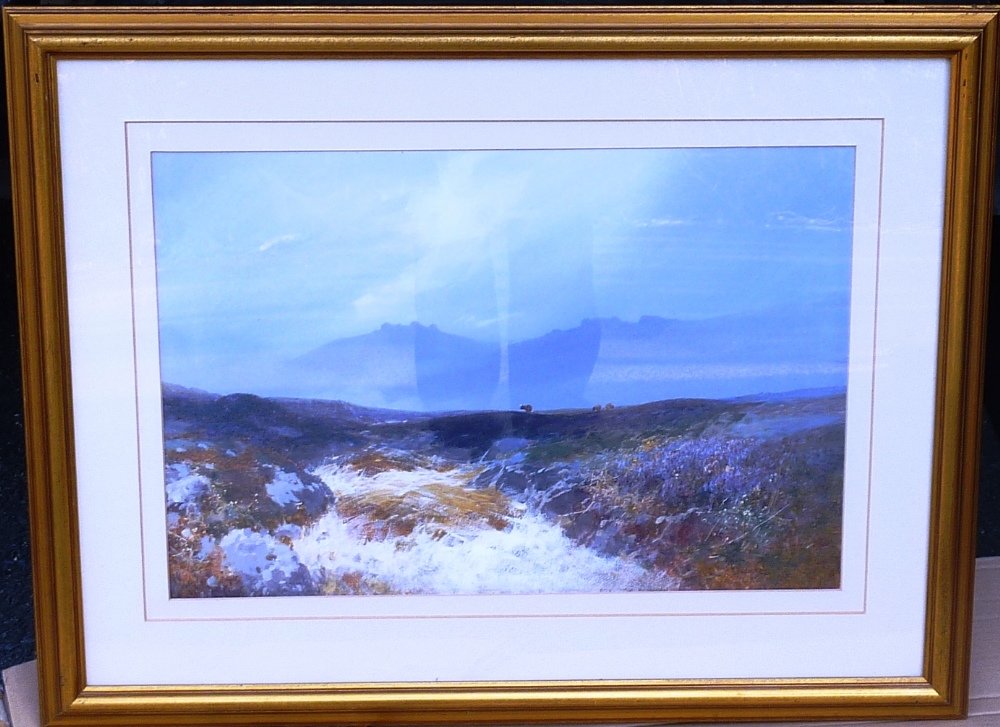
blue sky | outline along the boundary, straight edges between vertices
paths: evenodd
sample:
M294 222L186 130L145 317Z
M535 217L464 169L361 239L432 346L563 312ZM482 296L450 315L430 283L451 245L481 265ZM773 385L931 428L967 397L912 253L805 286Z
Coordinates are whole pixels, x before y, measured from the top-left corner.
M849 294L855 150L844 147L400 152L153 153L152 165L163 379L217 391L248 389L255 369L304 354L332 340L369 333L385 323L421 323L482 341L519 341L579 325L585 318L616 317L633 322L644 315L692 320L808 304L817 299L846 299Z

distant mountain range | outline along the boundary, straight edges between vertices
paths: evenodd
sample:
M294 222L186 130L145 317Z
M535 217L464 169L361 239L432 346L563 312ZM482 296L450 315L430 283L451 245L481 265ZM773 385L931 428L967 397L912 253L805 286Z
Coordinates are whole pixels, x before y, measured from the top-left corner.
M849 312L847 305L829 302L757 313L687 321L645 316L632 323L615 318L589 319L569 330L554 330L536 338L509 344L505 355L500 346L448 333L431 324L384 325L369 334L334 340L285 364L265 395L342 400L365 406L418 411L510 409L526 403L537 409L583 408L599 404L633 404L681 397L722 398L814 388L846 386Z

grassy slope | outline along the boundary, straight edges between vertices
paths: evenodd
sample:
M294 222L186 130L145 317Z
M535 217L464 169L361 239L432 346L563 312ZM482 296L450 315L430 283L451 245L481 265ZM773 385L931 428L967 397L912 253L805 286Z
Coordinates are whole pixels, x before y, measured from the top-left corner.
M476 466L478 474L471 487L494 488L541 511L560 524L569 537L599 552L628 558L655 572L666 573L687 588L830 588L839 586L844 414L844 396L727 401L679 400L597 411L513 412L474 412L433 415L369 410L340 403L264 399L246 395L217 397L169 389L164 400L168 463L211 464L211 489L200 498L201 525L194 532L217 537L234 526L273 533L285 521L307 526L337 503L324 496L310 470L332 456L367 474L425 466ZM265 487L276 468L297 474L312 494L307 506L282 509L266 496ZM176 535L170 549L185 556L188 570L198 565L199 556L186 539ZM391 502L366 514L378 533L377 520L392 517ZM208 570L222 583L234 586L219 562ZM186 519L171 531L193 532ZM199 591L196 574L193 595L229 595Z

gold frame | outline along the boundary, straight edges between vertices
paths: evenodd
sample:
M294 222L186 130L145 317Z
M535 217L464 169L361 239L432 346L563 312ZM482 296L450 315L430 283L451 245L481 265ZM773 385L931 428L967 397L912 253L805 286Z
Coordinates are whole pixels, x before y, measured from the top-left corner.
M957 717L967 711L977 478L997 80L997 14L985 9L882 8L708 9L622 8L587 9L499 8L214 10L208 9L6 9L4 13L12 149L18 272L42 724L49 725L343 724L350 723L436 724L469 723L756 720ZM86 678L75 476L66 279L62 216L56 62L61 59L326 57L651 56L655 55L768 57L781 56L932 56L948 59L952 68L938 366L927 609L923 677L893 678L470 683L148 687L92 686Z

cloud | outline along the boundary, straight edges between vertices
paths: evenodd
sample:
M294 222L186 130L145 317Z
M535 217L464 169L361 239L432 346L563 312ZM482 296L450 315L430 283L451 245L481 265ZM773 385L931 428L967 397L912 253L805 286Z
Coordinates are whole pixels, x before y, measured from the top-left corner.
M495 234L517 214L523 214L528 179L524 170L518 168L517 163L507 165L483 153L467 152L448 157L437 170L437 178L425 188L414 191L407 206L404 229L412 235L429 264L449 266L462 265L457 260L479 257L486 253L483 249L470 243L484 240Z
M643 220L634 223L636 227L645 228L671 227L680 226L684 226L694 224L693 220L686 219L664 218L655 218L651 219Z
M261 244L258 248L258 252L264 252L276 246L296 241L300 239L302 235L296 234L284 234L270 239Z
M506 255L505 227L514 216L522 211L525 182L520 169L489 168L490 155L468 152L444 157L431 180L419 180L412 187L399 224L391 233L398 242L398 254L411 261L386 279L369 286L351 301L357 320L374 326L383 322L416 320L415 297L420 294L451 288L485 270L493 270L500 247Z
M657 382L691 380L726 380L782 376L840 374L847 372L847 365L834 363L772 364L716 364L710 363L672 364L616 362L599 360L591 376L591 383L614 383Z
M366 323L372 328L387 322L406 323L417 319L415 304L416 281L413 269L409 268L393 278L372 287L353 300L351 304L358 320Z
M845 220L837 218L815 217L807 216L789 212L781 212L771 216L771 221L767 224L767 228L787 228L811 231L838 232L848 228L848 224Z

